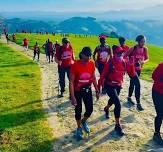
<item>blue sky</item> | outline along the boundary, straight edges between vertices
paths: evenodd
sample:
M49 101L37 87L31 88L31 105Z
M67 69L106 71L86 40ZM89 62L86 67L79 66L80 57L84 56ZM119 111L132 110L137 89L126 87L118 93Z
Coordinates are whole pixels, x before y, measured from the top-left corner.
M163 4L163 0L0 0L0 12L7 11L16 11L14 12L21 11L56 11L61 12L65 11L72 12L78 12L78 11L82 12L86 12L105 11L112 10L131 9L138 9L146 7L149 7L157 5Z

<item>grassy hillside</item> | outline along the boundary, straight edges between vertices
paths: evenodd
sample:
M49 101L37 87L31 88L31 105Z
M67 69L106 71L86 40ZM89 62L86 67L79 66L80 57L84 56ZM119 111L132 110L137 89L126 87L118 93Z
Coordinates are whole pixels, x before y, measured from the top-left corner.
M41 152L50 151L51 147L52 140L51 131L48 126L46 118L46 114L43 112L41 100L41 75L40 70L37 64L28 59L28 58L5 45L0 43L0 151L9 152L28 152L26 151L35 152Z
M157 65L159 63L162 61L163 53L163 48L158 47L153 45L147 45L147 46L149 49L150 60L144 67L143 73L142 76L143 79L151 81L151 74L153 70ZM85 38L86 37L81 38L77 37L77 39L74 35L70 35L69 39L71 40L73 48L74 48L76 57L78 56L78 54L83 47L86 46L90 46L93 51L95 47L99 44L99 40L98 40L97 36L93 36ZM30 47L31 49L34 45L36 41L38 42L40 46L42 46L48 38L52 41L55 42L55 40L59 40L60 43L62 39L60 35L52 36L54 35L46 35L28 34L17 34L17 43L21 45L22 43L22 41L25 37L29 39L30 41ZM118 40L116 39L108 38L107 41L110 46L111 46L114 44L118 44ZM129 46L133 46L134 44L135 43L131 41L127 41L127 43ZM42 53L44 53L44 51L42 48Z

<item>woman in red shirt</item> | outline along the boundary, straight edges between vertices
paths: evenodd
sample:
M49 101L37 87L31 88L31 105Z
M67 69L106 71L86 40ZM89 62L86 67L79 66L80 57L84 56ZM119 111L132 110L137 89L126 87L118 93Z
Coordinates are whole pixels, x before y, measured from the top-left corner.
M132 104L133 105L135 104L132 100L131 98L134 90L135 90L135 96L137 104L137 109L140 111L145 110L142 107L140 100L140 93L141 95L140 91L141 85L140 87L140 82L139 78L142 70L143 65L149 60L148 51L148 49L144 46L146 41L146 40L145 36L141 35L139 35L138 37L137 35L136 41L138 44L130 49L130 50L125 53L124 57L134 58L135 65L135 69L137 73L138 74L134 77L130 78L130 83L128 97L128 102Z
M83 139L83 134L82 129L87 133L89 134L90 133L90 129L87 123L87 120L91 115L93 111L93 100L91 86L93 84L95 88L96 92L96 96L98 100L99 94L99 90L98 92L97 84L95 76L95 66L94 61L90 59L91 55L92 55L91 50L89 47L85 47L81 50L83 51L79 54L81 59L76 61L72 66L71 68L70 75L70 90L72 106L73 104L75 107L75 118L77 123L77 127L76 136L77 140L79 140ZM84 117L85 118L81 119L82 107L82 99L84 103L86 111L84 114Z
M115 130L119 136L123 136L124 134L124 133L120 124L120 120L121 106L119 96L121 90L125 72L127 71L130 76L133 77L137 74L136 73L133 69L134 64L132 63L134 62L124 60L122 55L123 53L123 52L122 48L117 46L113 46L112 51L113 49L113 58L112 58L106 63L103 71L98 83L98 87L100 91L101 86L104 86L105 84L105 87L107 94L110 98L107 105L104 109L106 117L107 118L109 118L109 109L113 104L115 105L114 112L116 122L115 129Z
M160 134L160 129L162 124L163 114L163 61L154 71L152 77L152 78L154 82L152 92L152 96L155 107L156 112L155 123L154 121L155 127L155 132L153 138L154 141L158 143L158 144L163 146L163 141Z

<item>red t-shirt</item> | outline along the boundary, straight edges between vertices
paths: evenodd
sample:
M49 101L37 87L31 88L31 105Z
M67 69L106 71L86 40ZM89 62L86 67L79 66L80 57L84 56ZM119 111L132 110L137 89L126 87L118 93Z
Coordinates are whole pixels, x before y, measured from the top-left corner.
M62 47L56 49L56 54L55 55L58 60L62 62L60 67L63 68L68 67L72 65L74 60L74 56L72 47L70 46L66 48L64 46L60 46Z
M140 48L139 46L135 46L135 47L130 48L128 52L126 52L125 57L127 57L128 55L129 58L134 57L135 65L136 72L137 71L141 71L142 69L142 67L139 63L138 65L139 61L144 61L148 59L148 49L145 47Z
M26 46L28 46L29 42L27 39L24 39L23 41L23 45Z
M53 44L54 43L50 42L48 44L49 46L49 50L51 54L53 51Z
M75 75L74 87L75 91L80 91L80 88L86 86L91 85L93 81L94 73L95 75L95 65L93 60L89 60L87 63L83 63L83 61L82 60L78 60L72 65L70 75L72 74Z
M60 44L56 43L55 46L56 51L60 48Z
M114 86L122 86L123 81L125 72L126 72L130 75L128 76L134 77L136 74L132 67L133 64L130 65L130 62L126 62L123 58L124 57L117 57L115 56L106 63L103 71L98 82L98 86L100 87L100 86L104 85L104 82L109 85Z
M161 63L160 63L156 69L154 71L152 75L152 79L154 80L153 89L159 93L163 95L163 62Z
M39 52L39 46L35 45L34 47L34 51Z
M126 45L122 45L124 46L120 46L123 50L124 52L123 53L127 52L128 50L129 52L130 47Z
M109 46L107 45L104 46L104 47L100 45L101 46L96 47L95 52L94 50L94 54L97 53L97 62L99 62L105 64L108 60L109 55L111 55L111 50Z

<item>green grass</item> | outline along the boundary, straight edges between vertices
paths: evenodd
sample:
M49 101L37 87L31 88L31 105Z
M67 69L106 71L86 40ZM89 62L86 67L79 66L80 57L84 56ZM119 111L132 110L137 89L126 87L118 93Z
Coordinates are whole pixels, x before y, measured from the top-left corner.
M14 50L3 44L0 44L0 151L9 152L46 152L50 151L52 144L53 138L51 133L51 129L49 127L46 119L47 115L43 111L41 100L41 73L38 65L26 57L22 54Z
M161 48L157 46L151 45L147 45L148 49L149 47L149 52L150 60L144 67L143 71L142 72L142 79L144 79L150 81L151 81L151 75L153 70L157 65L158 64L163 61L163 48ZM85 37L81 38L77 37L77 39L72 33L69 38L72 43L72 45L74 49L76 57L78 57L78 55L81 50L84 46L89 46L94 50L95 48L99 43L98 37L97 36L93 36L86 38ZM52 41L55 42L55 40L59 40L60 43L62 39L60 35L52 36L54 35L46 35L28 34L17 34L17 43L21 45L22 43L22 41L25 37L29 39L30 41L30 48L32 48L37 40L40 46L42 46L48 38ZM110 46L117 44L118 46L118 39L108 38L107 41ZM135 43L132 41L127 41L127 43L129 46L133 46ZM42 53L44 53L44 51L42 48Z

